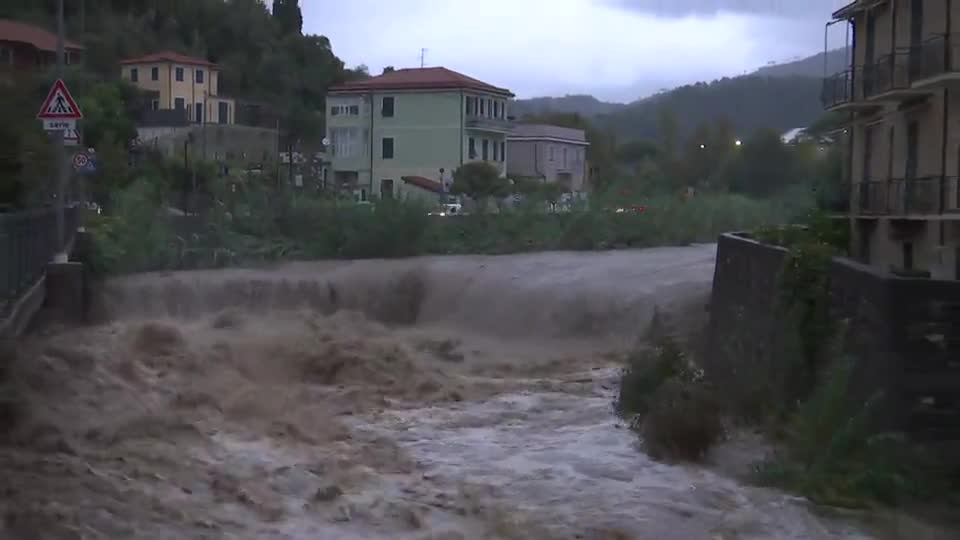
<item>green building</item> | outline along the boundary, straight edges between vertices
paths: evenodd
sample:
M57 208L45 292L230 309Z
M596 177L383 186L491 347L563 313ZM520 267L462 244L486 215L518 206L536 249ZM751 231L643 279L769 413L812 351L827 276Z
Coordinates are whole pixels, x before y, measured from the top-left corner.
M441 67L388 71L379 76L332 87L327 98L327 132L331 177L340 191L354 194L359 201L373 197L388 198L436 198L451 186L453 171L466 162L483 160L495 165L506 175L507 137L513 126L507 110L511 92Z

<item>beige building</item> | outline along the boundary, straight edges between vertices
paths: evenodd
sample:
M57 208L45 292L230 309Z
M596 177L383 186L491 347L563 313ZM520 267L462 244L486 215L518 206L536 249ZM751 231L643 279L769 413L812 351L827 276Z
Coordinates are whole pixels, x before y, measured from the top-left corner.
M530 124L518 124L507 138L507 150L510 157L507 163L507 171L510 176L536 178L544 182L561 184L567 191L580 192L587 190L587 165L586 152L589 145L583 130L550 125Z
M235 124L236 106L233 99L219 97L219 69L217 65L206 60L187 56L172 52L161 52L141 57L127 59L120 62L122 78L142 89L155 93L151 106L153 110L183 110L189 122L201 124Z
M822 99L827 110L849 114L847 175L850 183L851 252L863 261L885 270L940 279L960 279L960 93L960 34L951 33L960 27L960 0L858 0L834 13L834 21L852 25L852 66L824 80Z

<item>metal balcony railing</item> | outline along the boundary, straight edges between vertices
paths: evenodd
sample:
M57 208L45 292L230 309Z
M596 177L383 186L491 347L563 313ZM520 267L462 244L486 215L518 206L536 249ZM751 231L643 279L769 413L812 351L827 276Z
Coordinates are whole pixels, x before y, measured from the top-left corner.
M927 177L890 180L890 185L888 193L890 204L888 213L896 215L925 214L940 214L940 203L942 195L943 179L938 177Z
M821 93L821 101L823 106L828 109L852 102L855 98L854 88L855 72L859 75L863 71L850 69L833 75L824 79L822 84Z
M870 97L895 90L906 89L910 88L911 82L911 68L915 63L911 61L915 54L910 50L900 50L883 56L874 64L865 68L864 87L864 96Z
M920 45L912 48L911 63L911 79L915 81L927 79L950 73L960 72L960 52L958 48L960 41L956 34L941 34L928 39Z
M508 119L495 118L480 116L467 116L465 123L467 128L482 129L507 130L514 128L514 122Z
M960 207L960 195L957 191L957 179L937 176L888 179L884 180L865 180L856 184L857 209L861 215L930 215L953 210Z

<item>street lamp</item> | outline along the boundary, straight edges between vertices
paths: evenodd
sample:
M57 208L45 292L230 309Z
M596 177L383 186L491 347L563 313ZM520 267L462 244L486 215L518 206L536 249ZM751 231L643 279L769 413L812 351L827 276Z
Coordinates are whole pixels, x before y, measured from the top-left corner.
M700 149L705 149L705 144L700 144Z
M738 138L735 142L735 145L739 147L742 146L742 141L739 139Z

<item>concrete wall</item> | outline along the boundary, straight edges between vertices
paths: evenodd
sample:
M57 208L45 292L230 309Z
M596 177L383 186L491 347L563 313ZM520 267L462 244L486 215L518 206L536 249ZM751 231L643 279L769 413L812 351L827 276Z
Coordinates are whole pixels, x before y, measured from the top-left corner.
M212 161L218 161L242 165L254 163L274 162L278 161L278 133L276 129L234 125L224 125L209 124L201 126L196 125L178 128L138 128L138 134L143 145L155 148L169 156L183 156L185 142L192 133L193 141L187 147L190 155Z
M888 397L877 412L876 429L908 430L918 437L960 437L960 368L953 360L960 352L960 282L899 278L846 259L835 259L829 268L830 304L834 318L847 321L844 347L857 360L850 396L856 399L867 399L882 389ZM777 305L780 293L779 278L787 253L784 249L765 245L737 235L723 235L719 241L705 357L705 368L716 383L736 397L751 390L745 381L758 373L777 372L768 368L784 361L784 347L790 347L791 331Z

